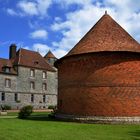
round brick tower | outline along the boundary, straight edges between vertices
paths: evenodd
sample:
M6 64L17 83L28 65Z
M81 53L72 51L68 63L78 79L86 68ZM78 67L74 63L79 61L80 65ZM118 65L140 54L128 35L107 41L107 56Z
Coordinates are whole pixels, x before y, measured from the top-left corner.
M56 117L61 118L66 118L88 120L94 120L119 121L134 121L134 119L139 122L140 118L140 54L140 47L139 43L135 40L117 23L106 13L101 18L91 29L76 45L67 55L60 59L56 61L55 65L58 69L58 112Z

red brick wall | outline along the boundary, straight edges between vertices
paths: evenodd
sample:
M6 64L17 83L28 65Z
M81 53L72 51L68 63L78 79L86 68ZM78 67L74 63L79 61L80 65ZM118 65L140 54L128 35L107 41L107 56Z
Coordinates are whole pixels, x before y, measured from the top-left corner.
M58 64L58 78L59 83L58 100L58 109L60 113L77 115L104 116L136 116L140 115L140 54L136 53L128 52L100 52L98 53L94 53L69 57L61 60Z

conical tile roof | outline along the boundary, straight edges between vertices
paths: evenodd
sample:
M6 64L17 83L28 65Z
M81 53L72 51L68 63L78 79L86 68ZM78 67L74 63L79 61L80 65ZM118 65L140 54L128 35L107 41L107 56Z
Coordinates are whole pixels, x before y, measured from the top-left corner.
M75 46L66 56L74 55L79 54L94 52L107 51L127 51L140 52L140 47L139 43L128 34L121 26L106 13L101 18L91 29Z

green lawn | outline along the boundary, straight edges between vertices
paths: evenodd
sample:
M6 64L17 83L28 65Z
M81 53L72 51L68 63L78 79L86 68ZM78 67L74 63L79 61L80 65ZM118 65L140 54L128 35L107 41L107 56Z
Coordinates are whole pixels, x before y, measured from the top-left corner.
M7 115L2 115L5 116L18 116L18 112L8 112ZM33 116L36 115L46 115L46 112L33 112L32 114ZM0 117L1 117L1 116L0 115Z
M16 118L14 119L6 119L0 118L0 140L140 140L140 125L111 125L91 124L86 124L67 122L62 122L54 120L47 118L47 117L46 113L35 113L27 120L21 120Z

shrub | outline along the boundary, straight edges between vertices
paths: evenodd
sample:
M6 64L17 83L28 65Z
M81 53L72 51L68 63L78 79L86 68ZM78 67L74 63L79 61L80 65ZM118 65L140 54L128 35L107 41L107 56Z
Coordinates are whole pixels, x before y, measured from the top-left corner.
M4 109L7 110L11 110L11 106L7 105L4 105Z
M48 109L54 109L52 110L56 109L56 106L55 105L52 105L48 106Z
M57 112L57 106L54 106L53 111L51 111L51 113L47 116L50 118L54 119Z
M20 103L22 101L18 100L17 99L16 103Z
M19 114L18 113L18 118L22 119L26 118L31 115L31 114L33 111L33 107L29 105L27 106L25 106L21 108Z
M11 106L7 105L1 105L0 107L2 111L11 110Z

